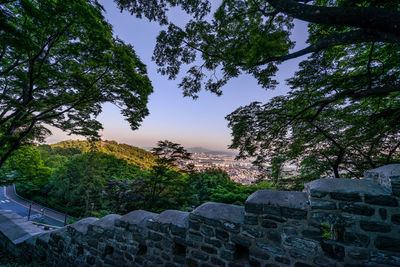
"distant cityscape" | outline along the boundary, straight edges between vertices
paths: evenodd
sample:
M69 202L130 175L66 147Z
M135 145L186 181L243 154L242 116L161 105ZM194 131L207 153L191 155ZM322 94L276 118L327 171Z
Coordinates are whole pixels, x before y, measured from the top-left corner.
M226 153L227 154L223 154L215 153L211 154L207 152L196 152L192 154L192 159L190 160L179 162L178 165L180 167L184 167L189 164L193 164L196 170L201 171L210 168L218 168L223 170L228 173L232 180L244 184L250 184L255 181L259 172L256 167L252 165L251 160L235 160L235 155Z

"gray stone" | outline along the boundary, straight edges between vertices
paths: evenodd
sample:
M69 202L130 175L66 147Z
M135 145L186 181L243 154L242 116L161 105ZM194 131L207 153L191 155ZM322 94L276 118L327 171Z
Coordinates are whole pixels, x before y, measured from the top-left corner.
M19 244L23 242L29 238L34 236L46 232L39 227L31 223L26 221L25 219L18 215L10 211L4 210L0 210L0 228L3 235L7 237L14 244Z
M379 232L386 233L391 231L391 226L388 224L378 222L370 221L362 221L360 222L360 226L364 231L371 232Z
M307 217L307 211L305 210L303 210L291 208L281 207L282 216L287 218L300 220L302 219L306 219Z
M232 236L231 241L236 244L240 245L244 247L248 247L252 244L251 243L248 239L243 238L239 236Z
M339 244L338 242L331 240L322 240L321 245L322 250L331 258L334 259L341 261L344 259L345 253L344 247L340 245Z
M107 215L98 220L97 220L90 224L93 228L98 227L100 227L104 229L113 229L115 225L116 220L118 220L123 216L115 214L114 214L111 214Z
M299 249L301 249L310 253L317 253L319 245L319 243L315 241L310 240L303 238L295 237L291 236L284 239L284 244L291 247Z
M345 232L344 234L344 238L343 242L348 245L352 245L362 247L367 247L369 244L370 240L368 236L355 232Z
M167 210L149 220L152 220L158 222L162 224L167 224L174 225L179 227L186 228L188 227L189 215L189 213L175 210Z
M195 215L210 219L222 221L226 221L236 223L244 223L244 208L240 206L219 203L209 202L210 203L205 203L195 209L192 213Z
M375 247L381 250L385 250L395 252L400 252L400 239L398 238L393 238L382 236L378 236L375 240Z
M400 225L400 214L396 214L392 215L391 219L392 223Z
M250 248L249 254L252 258L253 257L264 260L268 260L270 257L271 256L264 251L266 250L255 249L257 248L252 248L251 250ZM268 252L268 249L267 250Z
M365 202L369 204L372 204L386 206L391 206L393 207L398 206L397 200L395 197L386 195L378 195L380 196L372 195L365 195Z
M370 216L374 215L375 211L376 210L366 205L363 205L351 203L340 203L339 206L340 210L341 210L344 212L360 215L366 216Z
M135 210L121 217L117 222L121 224L122 225L126 225L124 226L130 225L145 226L147 220L148 220L158 215L158 214L142 210Z
M387 210L383 208L379 208L379 214L382 220L386 220L387 216Z
M325 178L310 182L305 184L305 191L312 195L313 191L331 193L331 192L352 193L358 194L381 195L391 195L390 191L373 181L365 180L352 179L338 178Z
M265 228L277 228L277 223L273 221L268 220L264 220L261 222L261 226Z
M400 256L386 253L379 251L380 252L375 252L371 253L370 261L376 263L383 264L387 264L393 266L400 266Z
M307 255L304 251L297 249L290 249L289 252L290 256L294 258L302 260L306 260L307 259Z
M220 230L217 229L215 234L216 238L224 241L228 241L229 239L229 235L226 231Z
M274 255L284 256L285 254L285 250L282 248L278 246L273 246L268 243L260 242L258 242L256 243L257 247L258 247Z
M396 177L400 177L400 164L390 164L375 169L369 170L364 172L364 177L372 182L378 183L385 188L390 191L391 189L392 183L396 183L398 178Z
M259 205L266 206L281 207L292 208L302 210L307 210L308 207L307 202L308 201L307 194L302 192L281 191L267 190L259 190L252 194L247 200L245 204L246 206L251 205Z
M245 215L244 220L244 224L253 225L257 225L258 223L258 218L257 216Z
M331 192L330 195L332 199L346 201L356 202L360 202L361 201L361 197L359 193L347 192Z
M290 265L290 260L287 258L281 257L277 256L279 257L275 257L275 261L276 261L283 264L288 265Z
M200 232L204 235L208 237L213 237L214 235L214 229L210 227L204 225L200 227L202 228L201 229Z
M317 199L313 198L311 199L311 203L310 205L312 209L317 209L330 210L334 210L338 207L336 207L336 202L332 201Z
M74 223L67 226L68 229L72 229L82 234L86 234L88 230L89 225L90 225L98 221L100 219L92 217L87 217L89 218L86 218Z
M257 229L250 227L243 227L242 232L243 235L251 238L259 238L263 237L263 232L257 230Z
M369 258L369 251L365 249L353 248L349 248L347 251L347 255L351 258L357 260L363 260L367 261Z

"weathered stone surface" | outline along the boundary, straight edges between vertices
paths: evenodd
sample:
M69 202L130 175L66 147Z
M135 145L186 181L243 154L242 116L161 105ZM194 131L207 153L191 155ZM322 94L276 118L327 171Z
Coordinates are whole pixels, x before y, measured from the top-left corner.
M336 207L336 202L332 201L324 200L313 198L312 198L310 202L311 202L310 204L312 209L317 209L330 210L334 210L338 207Z
M296 259L305 260L307 259L307 255L304 251L297 249L290 249L289 252L290 256Z
M341 261L344 259L345 254L344 247L340 245L336 242L331 240L323 240L321 243L321 247L324 252L331 258Z
M310 253L316 253L318 249L319 245L319 243L318 242L307 239L295 237L294 237L291 236L284 239L284 244L291 247L299 249L301 249Z
M99 219L97 218L89 217L84 219L83 219L73 224L66 226L69 228L71 228L76 231L82 234L86 234L88 230L89 225L90 225L98 221Z
M308 206L307 204L308 198L306 193L300 192L281 191L267 190L259 190L251 195L247 200L244 206L264 206L283 207L296 209L303 210L307 210Z
M215 220L232 222L235 223L244 223L244 208L240 206L218 203L210 202L201 205L192 212L195 215Z
M348 245L352 245L362 247L367 247L369 244L370 241L369 236L354 232L345 232L344 234L344 238L343 242Z
M115 222L121 224L121 226L125 226L125 227L129 224L133 225L137 225L144 226L146 221L158 215L158 214L142 210L135 210L123 216L118 220Z
M264 250L272 255L284 256L285 254L285 250L282 248L278 246L273 246L267 243L258 242L257 244L256 242L257 247L258 247Z
M35 225L28 222L20 216L10 211L4 210L0 210L0 230L14 245L19 244L31 237L46 232Z
M314 191L319 192L338 193L336 192L343 193L365 194L374 195L391 195L391 192L386 189L378 184L372 181L366 180L346 179L342 178L343 179L333 178L324 178L326 179L321 179L313 181L309 183L305 184L305 191L312 195Z
M382 220L386 220L387 216L387 210L384 208L379 208L379 214Z
M367 249L353 248L349 248L347 252L347 255L351 258L357 260L369 261L368 260L370 255L368 250Z
M184 228L187 228L188 226L189 217L189 213L175 210L167 210L152 218L153 221L163 224L169 224Z
M205 225L204 225L200 227L202 228L201 229L200 232L204 235L209 237L213 237L214 235L214 229Z
M398 238L393 238L382 236L378 236L375 240L375 247L381 250L384 250L396 252L400 252L400 239Z
M372 252L369 260L374 264L377 263L380 265L383 264L385 264L393 266L400 266L400 257L395 255L379 251L380 252Z
M360 222L360 226L364 231L371 232L379 232L386 233L391 231L391 226L388 224L378 222L370 221L362 221Z
M118 220L122 217L121 215L113 214L109 214L98 220L91 223L91 225L93 228L98 227L105 229L113 229L115 225L116 220Z
M331 192L330 195L332 199L339 200L355 202L359 202L361 201L361 197L359 193L355 193L351 192L350 193L344 192Z
M400 214L396 214L392 215L391 219L392 223L400 225Z
M384 206L391 206L393 207L398 206L398 203L396 198L392 196L384 195L365 195L365 202L369 204L381 205Z
M341 211L359 215L370 216L374 215L375 211L375 209L370 207L366 205L357 204L351 203L341 203L340 202L339 207Z
M374 169L365 171L364 173L364 177L368 180L378 183L389 191L391 190L392 183L396 183L398 178L396 177L400 177L400 164L390 164Z

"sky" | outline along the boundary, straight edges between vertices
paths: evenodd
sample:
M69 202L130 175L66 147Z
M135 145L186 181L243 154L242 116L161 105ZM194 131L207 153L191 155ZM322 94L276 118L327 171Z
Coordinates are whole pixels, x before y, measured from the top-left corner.
M279 84L275 90L265 90L258 85L256 79L249 75L242 75L238 78L232 79L223 88L223 96L217 96L209 92L201 92L198 99L184 98L178 84L182 75L178 75L177 80L170 80L157 72L157 65L151 60L158 33L163 29L158 23L150 22L146 19L139 19L127 12L121 13L114 2L110 0L100 0L106 11L104 15L106 19L113 27L114 35L133 46L138 56L147 66L148 75L152 83L154 91L149 98L148 108L151 114L144 119L139 130L132 131L128 123L120 113L119 109L111 104L103 104L103 111L98 117L104 128L104 134L106 139L141 147L155 147L158 140L168 140L181 144L187 148L199 146L214 150L227 150L231 140L231 133L227 125L226 116L241 106L247 105L254 101L266 102L274 96L285 94L288 90L285 80L291 77L298 68L298 64L303 58L299 58L284 62L280 67L276 77ZM292 40L297 41L294 50L304 48L308 33L306 23L299 21L295 21L295 27L292 34ZM182 27L188 18L181 10L175 9L169 13L169 20ZM84 139L80 137L71 137L60 131L55 129L52 136L48 137L46 141L52 143L68 139Z

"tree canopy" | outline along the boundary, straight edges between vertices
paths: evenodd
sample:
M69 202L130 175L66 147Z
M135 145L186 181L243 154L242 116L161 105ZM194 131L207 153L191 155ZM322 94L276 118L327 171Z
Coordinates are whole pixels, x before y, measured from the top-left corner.
M160 0L158 5L150 7L140 0L114 0L123 9L169 26L158 35L153 58L158 65L160 73L174 80L184 65L188 65L188 71L179 84L185 96L196 98L203 88L218 95L222 94L223 87L230 79L245 73L253 75L261 86L267 89L273 89L277 83L274 77L281 62L306 55L307 59L300 63L298 72L288 80L289 93L272 99L266 103L255 102L240 108L227 116L233 137L231 147L240 151L239 157L255 157L254 163L267 172L270 177L278 177L283 163L290 162L301 166L301 175L313 180L321 175L344 175L360 177L363 170L399 160L400 82L399 64L400 38L400 10L398 1L324 0L223 0L211 17L211 1L176 1ZM291 37L295 18L308 23L309 35L306 48L293 51L296 42ZM192 18L183 28L167 20L168 6L180 5Z
M140 60L131 46L114 37L111 26L106 22L102 14L103 8L96 1L84 0L70 1L48 0L18 0L14 1L0 1L0 144L0 167L12 152L22 144L41 139L50 133L48 126L52 126L72 134L95 136L102 126L95 118L101 111L101 103L110 102L119 107L133 129L137 128L144 117L149 113L147 107L148 96L152 91L152 86L147 76L146 67Z

